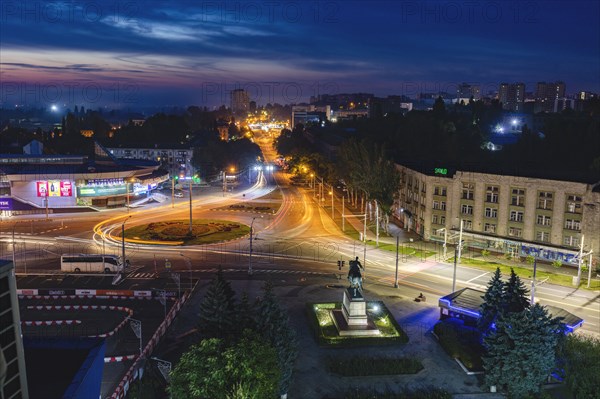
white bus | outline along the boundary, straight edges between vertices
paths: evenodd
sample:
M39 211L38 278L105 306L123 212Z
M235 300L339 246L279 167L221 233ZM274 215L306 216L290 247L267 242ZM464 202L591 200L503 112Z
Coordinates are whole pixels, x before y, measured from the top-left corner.
M73 272L77 273L81 272L94 273L102 272L107 273L116 273L123 270L121 257L113 255L89 254L65 254L61 256L61 270L64 272Z

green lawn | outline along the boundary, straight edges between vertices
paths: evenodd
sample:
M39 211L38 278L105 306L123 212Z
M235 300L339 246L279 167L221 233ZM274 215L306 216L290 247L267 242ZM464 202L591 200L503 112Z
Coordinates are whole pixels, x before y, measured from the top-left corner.
M189 235L189 220L182 220L151 223L132 227L125 230L125 238L135 240L173 242L182 243L182 245L193 245L213 243L239 238L249 234L250 227L243 224L223 220L195 219L192 224L192 235Z
M503 275L510 275L511 267L520 277L532 279L533 269L527 267L511 266L494 261L482 260L462 257L460 262L462 265L466 265L483 270L492 271L499 267ZM549 283L572 287L573 287L571 275L562 274L558 273L560 269L557 269L557 273L552 273L538 269L536 272L536 281L540 281L545 280ZM590 287L591 290L596 290L600 289L600 279L593 277ZM582 276L580 287L581 288L587 289L587 271ZM454 259L452 256L448 261L452 263Z

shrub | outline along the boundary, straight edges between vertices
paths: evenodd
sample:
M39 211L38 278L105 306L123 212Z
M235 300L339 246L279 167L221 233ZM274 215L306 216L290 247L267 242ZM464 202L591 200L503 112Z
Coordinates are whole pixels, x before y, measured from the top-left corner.
M533 264L535 261L535 257L532 255L527 255L527 258L526 256L525 261L529 264Z
M490 251L485 249L481 251L481 255L484 257L486 257L490 255Z
M389 390L384 392L380 392L374 389L363 389L353 388L333 397L327 397L324 399L336 399L340 398L347 399L451 399L452 395L448 392L439 388L429 387L424 387L413 390L407 389L401 389L400 392L394 392Z
M597 337L575 335L571 334L564 341L559 353L559 357L563 363L566 376L565 383L569 387L575 398L594 398L600 390L600 379L598 379L597 374L600 369L600 341Z
M562 265L562 261L557 259L552 262L552 266L557 267L555 268L560 268Z

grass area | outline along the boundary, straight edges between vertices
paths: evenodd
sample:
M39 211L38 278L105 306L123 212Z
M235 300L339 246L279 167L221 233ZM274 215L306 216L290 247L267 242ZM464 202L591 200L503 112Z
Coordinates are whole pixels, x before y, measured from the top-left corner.
M481 356L484 354L484 349L480 342L480 334L475 328L464 326L461 321L453 320L445 320L437 323L434 327L434 332L437 336L440 344L447 354L453 358L457 358L462 362L465 367L471 371L482 371L483 369Z
M367 304L367 312L380 332L380 336L359 337L339 336L337 329L330 315L330 311L334 309L341 309L341 302L331 303L307 303L307 314L316 339L319 345L334 347L349 347L369 345L388 345L408 342L408 337L396 321L385 305L380 301L369 301ZM373 310L377 307L377 311Z
M344 376L362 376L385 375L412 374L416 374L424 368L420 360L412 358L390 357L358 356L344 358L336 357L330 357L325 361L330 372Z
M531 279L533 276L533 271L532 266L528 267L511 266L496 261L484 260L461 257L461 264L488 271L494 271L499 267L503 275L510 275L510 269L513 268L515 272L521 277ZM538 269L536 272L536 281L547 280L548 283L556 284L571 287L573 287L572 280L573 276L558 273L559 269L554 273L549 272ZM600 290L600 279L593 278L590 285L590 290ZM587 289L587 273L582 273L582 280L579 288ZM453 262L455 258L451 257L448 261Z
M322 399L451 399L452 395L445 390L433 387L424 387L412 390L405 388L400 388L398 392L389 390L382 392L375 389L365 389L351 388L346 391L334 396L327 396Z
M282 199L282 195L281 190L277 189L264 196L257 199L239 202L238 203L223 207L215 208L217 210L232 210L249 212L274 213L281 207Z
M239 238L248 234L250 230L249 226L223 220L197 219L192 222L192 235L189 234L189 220L182 220L151 223L132 227L125 230L125 237L129 239L134 239L152 241L181 242L184 245L192 245L214 243Z

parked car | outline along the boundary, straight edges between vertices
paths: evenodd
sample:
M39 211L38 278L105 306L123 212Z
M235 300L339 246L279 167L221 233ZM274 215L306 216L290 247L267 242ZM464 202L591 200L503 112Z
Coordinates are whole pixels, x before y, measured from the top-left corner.
M182 198L184 197L184 193L181 191L176 191L174 194L174 196L178 198Z

